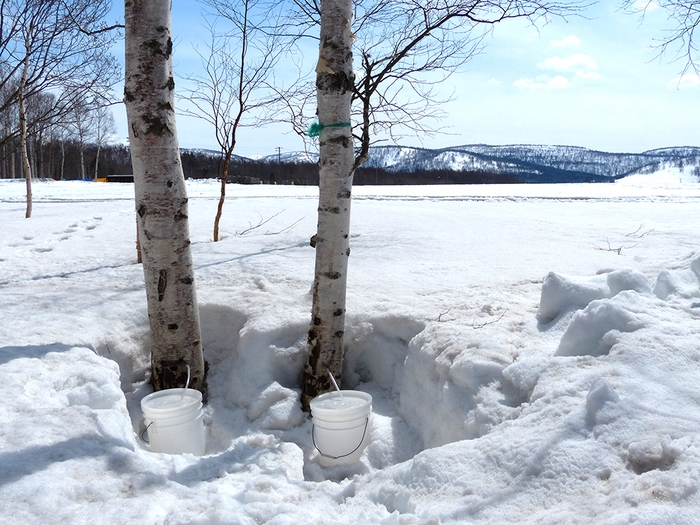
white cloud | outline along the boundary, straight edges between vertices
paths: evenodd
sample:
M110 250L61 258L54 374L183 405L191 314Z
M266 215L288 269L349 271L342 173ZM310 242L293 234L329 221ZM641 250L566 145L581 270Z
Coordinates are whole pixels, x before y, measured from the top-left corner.
M573 35L571 35L561 40L554 40L550 41L550 45L557 48L562 47L578 46L581 42L579 38Z
M491 78L487 83L487 85L492 86L498 86L502 84L503 83L499 80L495 78Z
M575 74L575 79L580 80L578 79L585 80L597 80L603 77L598 72L592 71L577 71Z
M538 89L555 90L567 88L570 84L568 79L562 76L558 75L554 77L550 77L546 75L541 75L534 79L526 78L522 78L514 82L514 86L531 89Z
M544 61L538 64L538 67L544 69L551 69L557 71L567 71L583 69L593 70L597 68L597 63L588 55L580 54L576 54L566 58L554 57L545 59Z
M700 75L694 74L686 74L672 80L668 83L668 87L680 89L687 88L694 88L700 86Z
M555 76L541 75L533 79L524 77L515 82L514 86L523 88L534 89L559 90L568 88L572 86L574 82L579 81L596 80L603 77L596 71L597 67L595 60L588 55L578 53L564 58L558 56L547 58L543 61L537 64L538 68L543 69L551 70L562 73ZM572 41L577 38L572 36L564 40Z

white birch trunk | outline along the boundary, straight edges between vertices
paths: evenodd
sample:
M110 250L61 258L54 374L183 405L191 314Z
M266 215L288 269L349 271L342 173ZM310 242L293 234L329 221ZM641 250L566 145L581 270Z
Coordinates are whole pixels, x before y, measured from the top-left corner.
M319 123L323 126L319 136L320 155L319 162L319 186L320 192L317 233L315 237L316 258L311 325L308 338L310 354L304 371L302 405L308 411L310 399L333 388L326 369L330 370L340 384L344 346L345 306L349 244L349 231L352 183L354 172L354 156L350 121L351 99L354 80L352 65L351 38L352 0L321 0L321 27L319 61L317 67L317 98Z
M80 167L81 175L81 180L85 180L86 178L86 174L84 158L84 147L81 138L81 141L79 149Z
M64 180L65 157L65 140L61 139L61 155L60 176L60 180Z
M31 167L29 159L27 140L27 128L26 117L25 100L23 92L23 89L20 89L20 94L18 98L20 129L20 152L25 180L26 186L26 207L25 218L31 218L32 210L32 202Z
M31 180L32 176L27 143L28 134L25 101L25 90L29 66L29 61L31 50L30 46L33 29L33 25L31 23L25 36L25 55L22 73L18 90L18 103L20 130L20 152L22 165L26 183L26 207L25 218L30 218L32 213L32 189Z
M136 198L136 206L143 260L151 335L152 382L156 390L185 386L188 364L191 368L190 387L205 391L205 373L188 226L188 203L177 141L174 106L174 86L171 55L172 49L170 14L170 0L125 0L126 81L125 94Z
M95 162L94 173L94 177L92 178L96 179L98 178L99 162L99 157L101 149L101 141L98 141L97 145L97 149Z

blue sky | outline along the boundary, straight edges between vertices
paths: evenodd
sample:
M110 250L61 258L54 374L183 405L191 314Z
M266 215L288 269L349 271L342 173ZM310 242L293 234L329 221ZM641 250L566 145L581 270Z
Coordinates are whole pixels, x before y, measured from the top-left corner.
M663 9L649 9L644 18L621 12L617 1L602 1L586 11L585 16L553 21L537 28L523 21L513 20L501 24L487 37L485 50L440 86L446 94L454 93L454 100L444 107L448 115L442 123L446 134L429 137L403 138L400 144L436 148L472 143L503 144L523 143L572 145L613 152L637 152L668 146L699 145L698 126L700 119L700 82L695 74L678 81L684 62L674 61L674 52L659 59L653 45L670 26ZM174 65L176 77L196 69L199 60L191 45L207 41L207 30L203 27L199 4L193 1L173 0ZM246 128L240 129L236 153L245 156L258 156L276 153L278 146L284 151L303 150L303 142L283 124L260 129ZM209 125L190 117L178 117L178 134L181 147L218 149ZM123 105L115 108L119 140L124 140L127 133ZM115 6L115 17L123 16L123 6ZM306 61L315 64L312 47ZM123 44L114 51L123 54Z

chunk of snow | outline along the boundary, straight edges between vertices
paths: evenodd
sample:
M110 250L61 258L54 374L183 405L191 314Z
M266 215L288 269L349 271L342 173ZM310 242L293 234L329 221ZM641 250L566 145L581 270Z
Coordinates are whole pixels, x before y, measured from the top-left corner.
M632 332L646 326L647 323L643 315L630 311L629 307L638 303L639 293L632 291L625 291L612 298L592 301L586 308L575 313L561 339L555 355L560 356L580 356L585 355L600 356L608 354L613 345L617 342L621 332Z
M672 270L664 269L659 272L653 285L653 291L655 295L661 299L667 299L673 295L684 298L700 297L700 258L695 258L691 263L690 269Z
M611 293L606 275L587 277L572 277L550 272L544 280L541 291L541 295L537 318L542 323L549 323L566 311L583 308L594 300L609 297Z

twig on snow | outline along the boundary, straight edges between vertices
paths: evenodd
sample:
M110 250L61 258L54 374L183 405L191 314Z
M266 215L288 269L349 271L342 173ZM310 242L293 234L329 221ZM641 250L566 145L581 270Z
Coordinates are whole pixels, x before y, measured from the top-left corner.
M292 229L304 219L306 217L302 217L290 225L283 229L275 232L266 231L265 235L276 235L290 231Z
M594 245L597 250L604 251L616 252L619 255L621 255L623 249L630 249L635 247L639 244L637 243L627 246L620 246L615 248L611 247L609 240L606 239L607 247L607 248L602 247L595 245Z
M472 328L475 329L481 329L489 325L494 324L500 321L504 316L507 311L508 310L504 310L502 314L496 319L494 320L481 323L476 323L476 317L473 319L472 324Z
M437 322L445 322L448 320L443 321L442 318L443 315L447 315L451 310L453 308L449 308L446 312L440 313L437 319Z
M638 229L633 232L626 234L625 233L625 237L630 237L638 239L645 237L651 233L654 232L654 229L646 230L647 231L642 231L645 225L641 224Z

